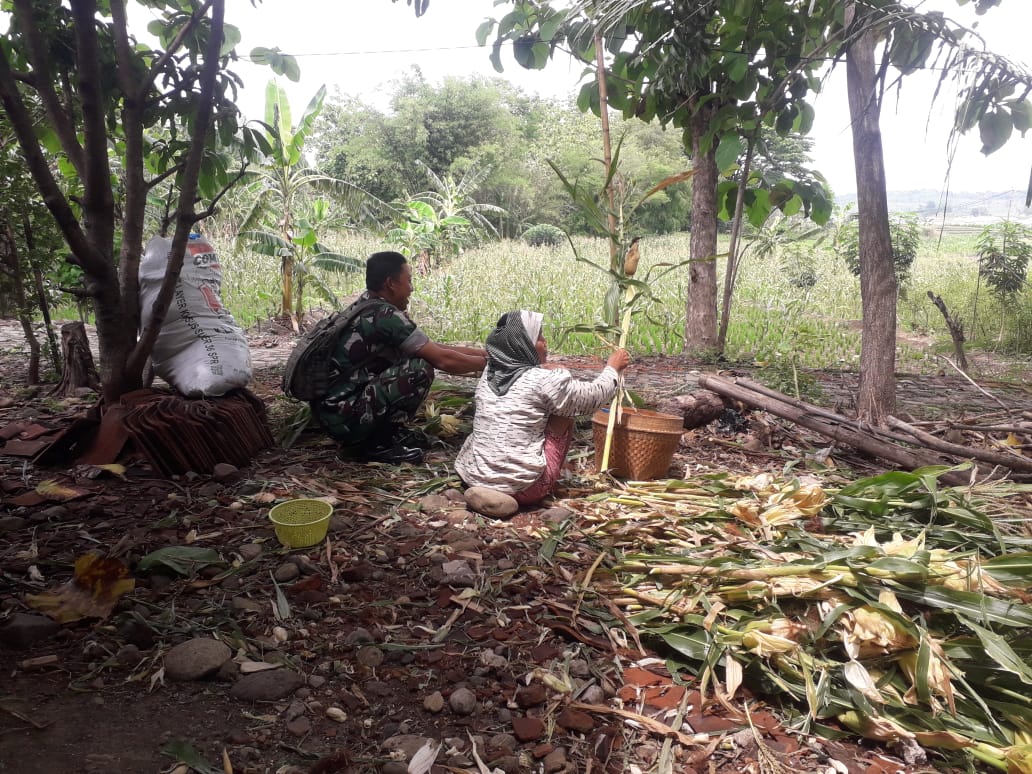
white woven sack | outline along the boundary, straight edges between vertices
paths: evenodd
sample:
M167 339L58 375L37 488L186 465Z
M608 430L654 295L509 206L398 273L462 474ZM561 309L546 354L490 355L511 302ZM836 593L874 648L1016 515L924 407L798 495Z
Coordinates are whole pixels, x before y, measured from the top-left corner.
M215 249L203 238L192 236L188 243L181 272L172 301L153 351L152 358L155 373L183 394L192 397L220 396L232 389L247 386L252 376L249 348L245 336L229 311L220 303L221 269ZM148 324L164 275L172 239L154 237L147 243L140 267L140 294L142 325Z

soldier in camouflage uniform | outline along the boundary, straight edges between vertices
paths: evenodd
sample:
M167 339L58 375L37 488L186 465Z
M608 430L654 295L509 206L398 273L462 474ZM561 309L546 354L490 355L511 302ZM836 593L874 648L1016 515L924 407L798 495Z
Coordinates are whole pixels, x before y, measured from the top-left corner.
M412 290L412 272L404 257L397 252L378 252L369 257L366 269L367 289L357 302L367 305L342 333L334 349L330 371L339 375L332 381L326 398L312 403L313 411L328 434L341 444L346 454L373 461L392 462L414 461L421 458L421 452L402 443L403 424L413 417L429 391L436 368L455 375L483 370L487 359L484 350L434 343L405 313Z

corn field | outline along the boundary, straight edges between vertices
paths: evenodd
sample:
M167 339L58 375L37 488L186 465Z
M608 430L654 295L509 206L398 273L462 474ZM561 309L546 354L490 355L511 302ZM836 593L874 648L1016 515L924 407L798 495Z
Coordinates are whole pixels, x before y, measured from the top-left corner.
M503 311L526 307L544 312L551 350L564 354L601 354L608 345L589 334L567 334L568 328L598 321L609 278L589 265L575 260L570 247L531 247L517 240L486 244L440 262L428 275L416 277L410 313L431 336L447 342L481 342ZM759 258L747 253L738 278L725 355L730 360L766 367L855 369L859 363L861 315L859 281L828 248L795 248L788 257ZM951 352L943 318L926 297L929 289L942 297L953 313L979 328L969 337L984 345L999 341L1005 329L1032 330L1032 294L1028 290L1010 310L979 286L973 235L951 236L940 245L933 234L925 237L910 280L900 292L898 325L900 332L933 346L900 344L897 354L898 369L909 373L935 372L943 366L937 355ZM628 343L632 352L639 355L677 354L682 347L687 274L684 266L652 284L653 300L634 318ZM268 318L276 311L277 267L270 259L223 250L223 301L244 327ZM644 239L640 275L688 258L689 234ZM337 252L361 258L386 246L375 239L352 236L334 245ZM355 274L320 276L342 298L361 292L365 278ZM580 255L607 266L607 244L601 239L576 238ZM329 308L326 301L309 295L306 308ZM807 281L801 281L799 265L805 265ZM1032 352L1032 340L1018 351Z

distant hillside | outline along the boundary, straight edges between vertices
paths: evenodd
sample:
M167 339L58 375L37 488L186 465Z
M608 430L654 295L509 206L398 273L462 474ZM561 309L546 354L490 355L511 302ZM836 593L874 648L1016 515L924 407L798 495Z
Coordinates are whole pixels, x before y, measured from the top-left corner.
M1009 217L1013 220L1032 221L1032 210L1025 207L1025 191L979 192L950 192L948 199L935 189L920 189L907 191L889 191L888 196L889 211L895 213L915 213L923 218L942 219L945 212L946 221L977 222L987 222ZM856 194L836 197L836 204L842 207L852 204L855 208Z

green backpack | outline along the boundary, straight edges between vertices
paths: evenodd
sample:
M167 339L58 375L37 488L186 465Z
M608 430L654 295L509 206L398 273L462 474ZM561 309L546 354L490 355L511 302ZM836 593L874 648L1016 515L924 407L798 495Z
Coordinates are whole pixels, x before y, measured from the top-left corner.
M367 298L358 300L345 309L320 321L302 337L288 358L282 383L282 389L286 395L295 399L309 402L321 400L327 394L330 384L341 374L332 359L333 352L339 338L346 328L363 312L382 301L376 298Z

